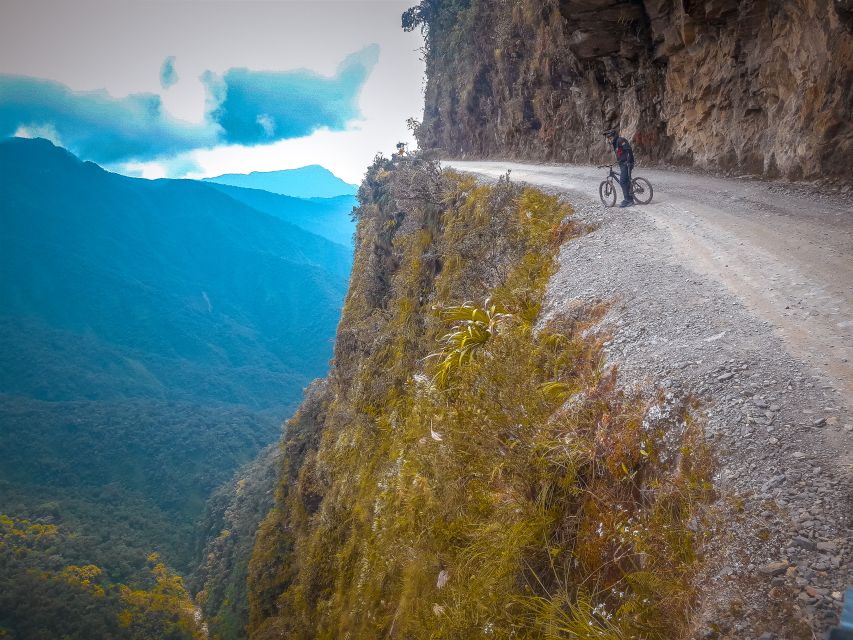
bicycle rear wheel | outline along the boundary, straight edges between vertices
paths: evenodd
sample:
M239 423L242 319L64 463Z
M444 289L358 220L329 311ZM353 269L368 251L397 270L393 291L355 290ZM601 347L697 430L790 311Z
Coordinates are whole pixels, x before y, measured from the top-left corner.
M633 193L632 193L634 200L640 204L647 204L652 201L653 193L653 189L651 184L644 178L639 177L632 180L632 187Z
M600 183L599 192L601 201L605 207L611 207L615 205L616 199L616 191L613 183L609 180L605 180Z

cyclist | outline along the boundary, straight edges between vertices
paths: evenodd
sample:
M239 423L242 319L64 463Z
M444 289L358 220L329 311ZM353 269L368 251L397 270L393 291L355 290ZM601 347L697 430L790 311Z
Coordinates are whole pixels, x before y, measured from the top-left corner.
M630 143L623 137L619 136L619 130L615 128L604 132L604 134L611 143L620 168L620 183L623 193L623 200L619 206L623 208L633 206L634 202L631 192L631 173L634 166L634 156Z

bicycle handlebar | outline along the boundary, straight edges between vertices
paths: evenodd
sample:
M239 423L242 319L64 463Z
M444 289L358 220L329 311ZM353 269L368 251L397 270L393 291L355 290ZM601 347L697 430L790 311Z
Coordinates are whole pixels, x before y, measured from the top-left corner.
M596 168L602 169L605 168L611 168L615 165L611 164L609 165L601 165Z

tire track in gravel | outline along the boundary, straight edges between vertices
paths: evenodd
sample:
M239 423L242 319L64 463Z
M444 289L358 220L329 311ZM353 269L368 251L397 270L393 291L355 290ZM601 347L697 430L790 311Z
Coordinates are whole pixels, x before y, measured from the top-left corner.
M556 313L579 301L611 301L610 310L602 325L613 336L607 346L609 360L620 367L622 380L642 384L657 383L672 395L695 394L703 401L707 434L719 457L717 521L705 523L710 536L696 638L817 638L836 621L844 586L853 583L851 515L853 511L851 460L853 384L853 208L850 199L772 183L658 170L637 170L656 187L653 204L624 210L603 208L597 200L597 186L605 172L589 167L453 161L444 164L493 180L510 169L512 178L563 194L575 207L577 217L596 226L596 230L563 246L558 270L549 286L545 313Z

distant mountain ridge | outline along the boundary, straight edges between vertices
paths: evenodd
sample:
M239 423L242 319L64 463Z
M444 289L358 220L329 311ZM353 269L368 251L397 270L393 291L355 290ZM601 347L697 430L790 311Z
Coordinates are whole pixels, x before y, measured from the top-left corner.
M83 535L87 556L69 555L68 563L100 565L117 579L134 578L150 550L160 551L168 563L184 572L192 564L193 528L211 492L279 435L281 420L288 415L311 380L326 371L352 259L351 250L223 193L219 186L192 180L148 180L112 174L44 140L0 139L0 512L61 525ZM312 211L324 205L296 200Z
M263 352L275 360L264 364L266 374L282 370L282 364L306 369L304 382L323 372L336 322L331 316L327 326L317 325L317 309L305 309L320 302L330 311L340 305L352 259L346 248L240 203L206 184L184 180L146 180L110 174L93 163L86 163L43 140L12 140L0 142L3 213L0 218L2 319L26 317L42 320L51 330L98 336L102 343L163 358L182 358L180 365L246 366L248 344L263 345ZM283 346L304 329L317 337L301 336L295 354ZM15 385L8 368L3 369L0 389ZM305 338L325 355L307 357ZM167 378L176 371L165 364L157 373ZM165 387L177 392L186 386L173 381ZM293 288L296 282L306 283L307 288ZM208 331L213 342L200 339ZM167 334L168 344L157 344Z
M210 178L205 178L204 181L252 189L258 189L282 195L303 198L329 198L344 195L355 195L358 189L357 185L350 184L339 178L327 169L319 165L309 165L301 168L266 172L254 172L247 174L226 174Z
M205 184L257 210L279 218L302 229L321 236L345 246L352 246L356 223L351 215L352 210L357 204L357 199L351 195L343 195L325 198L298 198L279 194L259 189L253 189L205 181Z

